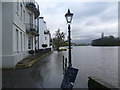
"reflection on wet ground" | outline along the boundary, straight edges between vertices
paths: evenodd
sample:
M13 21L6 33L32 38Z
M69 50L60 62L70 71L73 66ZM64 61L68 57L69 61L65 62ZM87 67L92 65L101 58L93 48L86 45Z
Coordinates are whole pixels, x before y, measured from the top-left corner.
M62 56L66 54L66 52L58 52L60 53L56 52L54 52L48 57L44 58L41 62L34 66L34 67L31 74L33 79L40 84L40 87L47 88L54 88L52 87L56 88L60 88L61 83L63 78L62 63Z
M117 48L113 48L109 47L110 48L98 47L73 47L72 52L72 59L73 67L78 68L79 70L74 86L74 88L87 88L88 75L89 76L97 76L97 77L102 79L117 86L118 82L117 79L118 81L118 61L117 56L118 58ZM15 70L4 70L3 73L3 87L22 88L60 88L61 83L63 79L63 68L62 64L63 56L64 54L65 58L67 57L67 53L66 51L57 53L59 52L57 52L55 51L48 56L47 56L41 60L36 64L33 67L25 69Z
M4 70L3 73L3 87L6 88L60 88L61 83L63 78L62 61L62 58L64 54L65 56L67 52L59 52L59 53L55 51L48 56L39 61L37 64L30 68L18 70Z

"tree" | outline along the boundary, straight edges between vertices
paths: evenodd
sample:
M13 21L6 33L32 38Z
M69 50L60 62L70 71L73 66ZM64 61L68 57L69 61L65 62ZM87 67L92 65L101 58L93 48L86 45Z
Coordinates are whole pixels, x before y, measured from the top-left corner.
M59 47L62 47L65 42L65 33L64 32L60 32L60 30L59 28L56 32L55 30L55 36L52 41L53 46L59 53Z

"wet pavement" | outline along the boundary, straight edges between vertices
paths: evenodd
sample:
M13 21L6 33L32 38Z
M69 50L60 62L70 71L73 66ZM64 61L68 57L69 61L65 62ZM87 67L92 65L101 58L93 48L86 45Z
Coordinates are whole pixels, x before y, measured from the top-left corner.
M3 70L2 74L3 76L2 75L3 83L2 81L3 87L4 88L60 88L61 83L63 78L62 63L62 56L67 53L66 52L62 52L58 53L56 52L54 52L52 53L41 60L36 64L33 67L24 69L12 70Z

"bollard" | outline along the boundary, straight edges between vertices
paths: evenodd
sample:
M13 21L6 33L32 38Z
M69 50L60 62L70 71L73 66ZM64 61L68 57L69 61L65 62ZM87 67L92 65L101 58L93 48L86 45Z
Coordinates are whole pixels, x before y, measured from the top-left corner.
M67 69L67 58L65 58L65 73Z
M65 71L64 64L64 55L63 58L63 75L64 73L64 69Z

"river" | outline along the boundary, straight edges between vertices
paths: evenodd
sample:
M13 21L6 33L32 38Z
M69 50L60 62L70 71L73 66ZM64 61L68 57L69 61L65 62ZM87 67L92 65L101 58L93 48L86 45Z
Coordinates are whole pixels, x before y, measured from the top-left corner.
M78 47L73 47L72 52L72 64L75 68L79 69L78 76L77 74L76 80L74 86L74 88L84 88L88 87L87 83L88 81L88 77L90 76L94 76L106 81L107 82L115 86L118 86L118 47L100 47L84 46L80 46ZM42 79L43 80L39 82L41 86L41 87L50 88L54 87L55 88L59 88L63 79L62 62L62 60L63 54L66 58L68 54L66 51L60 52L59 53L55 51L46 59L41 61L41 64L37 65L40 71L40 75ZM37 69L36 71L38 71Z
M79 87L83 88L86 87L87 84L86 84L88 80L87 79L88 76L95 76L115 86L118 86L118 47L95 47L90 46L86 47L74 47L74 50L73 48L72 53L73 67L75 67L79 69L79 71L76 81L75 87ZM80 84L77 84L78 83Z

